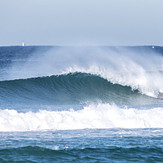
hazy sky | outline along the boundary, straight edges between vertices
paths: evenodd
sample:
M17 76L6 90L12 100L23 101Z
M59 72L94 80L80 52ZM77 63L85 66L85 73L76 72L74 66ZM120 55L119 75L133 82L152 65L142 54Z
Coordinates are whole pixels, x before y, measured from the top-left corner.
M82 44L86 45L88 44L92 45L96 44L103 45L152 45L152 44L163 45L163 0L0 0L0 46L5 45L19 45L23 40L28 45L72 45L76 44L78 45Z

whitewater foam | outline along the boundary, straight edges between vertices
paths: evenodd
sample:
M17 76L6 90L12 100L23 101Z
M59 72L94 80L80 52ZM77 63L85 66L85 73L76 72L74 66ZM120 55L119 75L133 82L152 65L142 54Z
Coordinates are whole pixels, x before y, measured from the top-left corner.
M4 110L0 110L0 132L17 131L34 131L57 130L68 130L85 129L120 128L163 128L163 109L162 107L147 109L125 108L121 108L115 105L105 104L100 104L96 105L92 104L92 105L87 106L80 110L76 111L72 109L65 111L53 111L41 110L38 112L31 112L21 113L14 110L10 110L6 109Z

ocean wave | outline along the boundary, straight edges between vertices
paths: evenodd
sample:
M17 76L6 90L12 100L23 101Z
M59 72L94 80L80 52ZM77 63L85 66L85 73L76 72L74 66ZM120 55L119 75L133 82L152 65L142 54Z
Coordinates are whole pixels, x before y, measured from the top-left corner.
M5 102L6 103L29 103L42 104L80 104L96 102L106 102L120 104L130 104L134 105L143 104L158 104L163 102L161 99L150 98L150 97L143 95L137 90L133 90L131 87L118 84L114 84L103 78L99 76L85 73L68 73L70 74L59 75L55 75L48 77L39 77L26 79L22 79L6 81L0 81L0 100L1 104Z
M41 52L41 49L39 52L39 48L30 55L25 53L23 58L23 54L18 56L26 60L21 62L17 61L11 62L11 65L7 69L4 74L1 78L2 80L25 79L35 77L39 77L57 75L73 73L77 72L93 74L101 77L107 80L112 83L130 87L134 90L138 90L143 94L154 97L158 97L160 93L163 93L163 85L162 87L163 80L163 76L162 72L163 70L163 66L162 47L156 47L155 50L150 47L139 47L135 48L123 47L61 47L59 48L50 48L50 50ZM16 50L19 51L19 49Z
M37 112L30 112L22 113L15 110L0 110L0 131L6 132L15 131L36 131L57 130L66 130L89 129L94 129L117 128L162 128L163 124L163 109L162 107L147 109L123 108L121 108L115 105L105 104L100 104L96 105L92 104L93 105L85 106L83 109L76 111L71 108L66 111L53 111L41 110Z

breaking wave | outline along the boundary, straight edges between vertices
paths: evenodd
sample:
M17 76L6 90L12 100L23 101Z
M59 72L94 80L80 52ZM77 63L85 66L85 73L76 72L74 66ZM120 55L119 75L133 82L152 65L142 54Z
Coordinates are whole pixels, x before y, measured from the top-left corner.
M23 79L40 77L66 74L80 72L78 73L83 73L92 74L103 78L114 84L118 84L124 86L128 86L134 90L138 90L143 94L154 97L158 97L163 91L163 85L162 87L163 79L163 64L162 47L156 47L153 49L150 47L85 47L60 47L48 48L51 50L43 49L37 47L37 51L32 49L35 47L27 47L23 49L19 55L17 53L22 49L17 47L16 54L10 56L8 58L11 63L10 66L7 66L7 70L1 75L0 79L4 80ZM7 61L2 57L6 64ZM11 52L13 53L13 48ZM15 55L15 59L13 56Z
M103 78L99 76L85 73L69 73L71 74L59 75L55 75L48 77L39 77L27 79L22 79L6 81L0 81L0 103L4 102L9 103L9 102L20 103L28 103L29 101L33 103L52 104L81 104L91 102L89 103L96 102L106 102L120 104L128 104L132 105L137 104L157 104L162 103L162 99L157 99L150 97L141 94L139 90L133 90L131 87L118 84L114 84Z
M67 130L91 128L161 128L163 125L163 83L163 47L158 47L154 48L150 47L59 47L8 47L0 48L0 125L0 131L31 131L54 130ZM79 105L81 106L77 109L75 107ZM58 109L60 107L63 109Z

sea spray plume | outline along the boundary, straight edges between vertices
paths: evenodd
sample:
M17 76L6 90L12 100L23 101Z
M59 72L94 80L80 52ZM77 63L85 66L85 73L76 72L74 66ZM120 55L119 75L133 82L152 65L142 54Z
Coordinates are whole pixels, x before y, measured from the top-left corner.
M162 72L163 62L163 58L161 54L155 52L148 48L144 48L143 50L137 50L136 48L118 47L82 47L62 47L55 49L55 48L41 55L37 54L28 59L26 63L22 65L13 65L9 73L11 79L20 78L25 78L46 76L77 72L89 73L101 76L102 77L113 83L122 84L120 85L129 86L133 89L138 89L142 93L151 96L157 97L161 93L163 93L163 77ZM32 63L35 62L35 64Z

